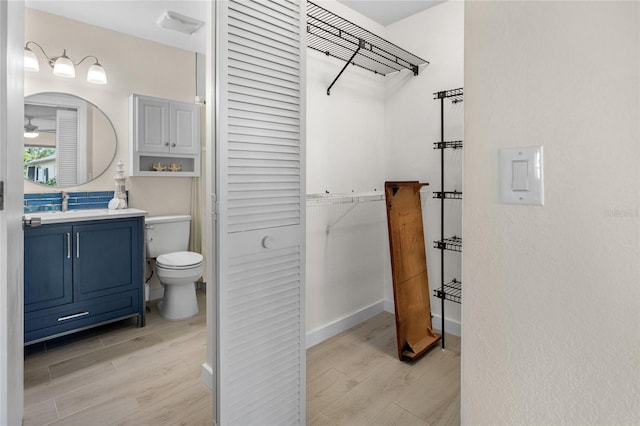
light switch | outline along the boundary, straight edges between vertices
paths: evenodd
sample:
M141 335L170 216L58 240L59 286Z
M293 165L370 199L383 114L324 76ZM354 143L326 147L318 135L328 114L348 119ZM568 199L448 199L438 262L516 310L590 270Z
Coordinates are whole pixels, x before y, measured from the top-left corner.
M542 146L533 146L531 147L525 147L501 149L499 155L499 186L500 202L507 204L517 204L540 205L544 205L543 166L543 153Z
M512 160L512 191L529 191L529 172L528 174L529 160Z

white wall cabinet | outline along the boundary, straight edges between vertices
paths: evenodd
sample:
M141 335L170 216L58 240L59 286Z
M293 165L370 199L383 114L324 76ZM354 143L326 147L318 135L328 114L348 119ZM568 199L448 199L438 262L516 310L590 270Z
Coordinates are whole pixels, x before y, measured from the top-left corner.
M158 98L133 94L130 98L130 176L200 176L200 109L199 105Z

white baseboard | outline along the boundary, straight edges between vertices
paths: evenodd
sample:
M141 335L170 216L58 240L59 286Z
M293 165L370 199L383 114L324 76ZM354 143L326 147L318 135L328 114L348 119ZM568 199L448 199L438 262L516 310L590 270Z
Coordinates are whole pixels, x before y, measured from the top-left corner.
M445 317L445 333L450 334L460 337L461 335L461 324L459 321L455 321ZM441 329L441 315L433 315L432 320L433 329L440 331Z
M384 311L385 304L384 301L380 301L326 325L307 332L306 335L306 347L307 349L357 325L362 322Z
M204 363L202 364L201 373L201 380L203 384L213 391L213 373L212 368L207 364L209 363Z
M459 337L461 336L461 324L459 321L455 321L448 318L446 318L445 323L445 330L447 334L452 334ZM384 310L387 312L394 313L395 311L394 304L393 300L384 299ZM432 317L432 321L433 329L437 330L441 330L441 316L433 314Z

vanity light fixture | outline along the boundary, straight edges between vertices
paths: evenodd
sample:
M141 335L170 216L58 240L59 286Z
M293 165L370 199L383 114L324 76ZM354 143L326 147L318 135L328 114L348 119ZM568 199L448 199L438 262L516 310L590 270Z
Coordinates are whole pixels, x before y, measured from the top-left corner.
M28 123L24 125L24 137L30 139L35 138L39 136L38 127L34 125L31 123L32 117L24 117L28 119Z
M24 51L24 67L25 71L38 72L40 68L38 60L33 50L28 47L31 45L36 45L47 59L50 66L53 70L53 74L61 77L70 78L75 78L75 67L79 65L86 60L92 58L96 62L90 66L87 75L87 81L94 84L102 85L107 84L107 77L104 69L99 62L97 57L92 55L85 56L79 62L75 63L67 56L65 48L61 56L53 57L49 57L41 46L37 43L32 41L28 41L25 46Z

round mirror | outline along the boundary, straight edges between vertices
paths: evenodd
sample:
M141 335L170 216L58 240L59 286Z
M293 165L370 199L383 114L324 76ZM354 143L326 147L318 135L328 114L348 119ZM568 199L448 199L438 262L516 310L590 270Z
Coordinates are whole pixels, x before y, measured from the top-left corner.
M117 138L115 130L110 120L99 108L84 99L73 95L61 93L41 93L25 97L24 108L24 177L29 181L51 187L67 187L80 185L95 179L105 172L115 157L117 145Z

